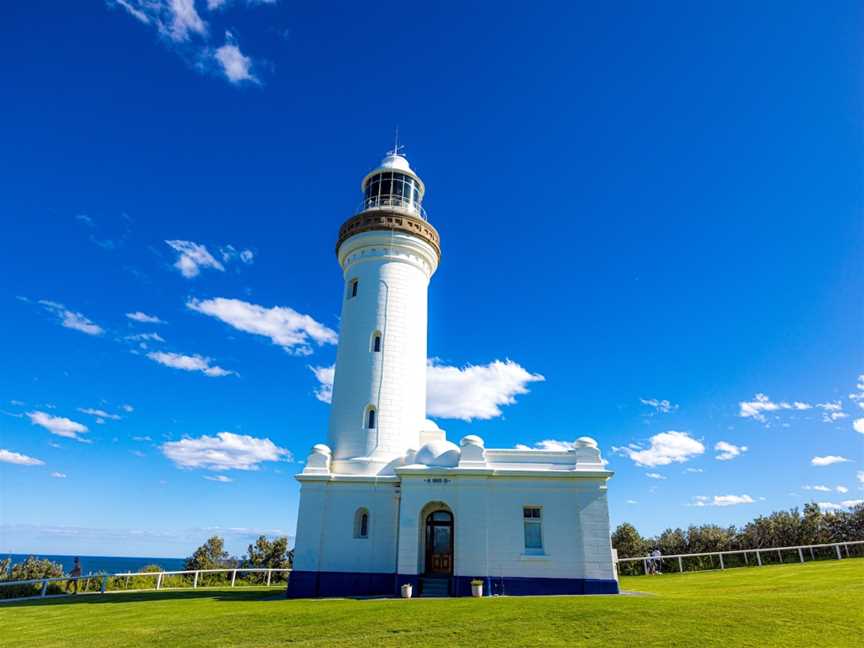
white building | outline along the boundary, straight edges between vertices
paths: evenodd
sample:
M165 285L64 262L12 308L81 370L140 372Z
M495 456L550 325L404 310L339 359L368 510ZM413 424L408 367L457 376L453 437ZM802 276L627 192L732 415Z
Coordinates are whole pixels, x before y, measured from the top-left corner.
M427 348L427 288L440 260L440 239L421 206L425 187L403 156L393 151L362 182L364 207L341 226L336 249L345 284L327 445L314 445L299 479L301 487L294 565L287 594L291 597L396 594L403 583L412 583L419 594L468 595L471 580L483 579L486 594L553 594L618 593L612 557L606 487L612 473L605 469L595 440L582 436L569 451L486 449L483 439L470 434L454 445L425 413Z

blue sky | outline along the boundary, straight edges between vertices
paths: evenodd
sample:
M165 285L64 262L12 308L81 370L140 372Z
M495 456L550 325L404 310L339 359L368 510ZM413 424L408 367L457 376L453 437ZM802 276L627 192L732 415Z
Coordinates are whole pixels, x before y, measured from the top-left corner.
M496 447L565 445L583 434L597 438L615 474L609 492L613 525L629 520L645 533L697 522L741 523L761 513L814 501L837 507L864 498L864 361L862 301L862 9L853 2L820 7L782 3L577 5L573 3L322 6L284 2L119 1L6 3L0 11L7 33L0 162L1 273L0 278L0 551L175 556L188 554L214 529L239 553L255 532L294 534L299 487L293 479L311 445L327 439L326 370L334 361L342 280L333 249L338 227L360 202L359 182L391 145L395 126L428 190L425 205L442 238L444 258L430 288L430 408L452 441L472 432Z

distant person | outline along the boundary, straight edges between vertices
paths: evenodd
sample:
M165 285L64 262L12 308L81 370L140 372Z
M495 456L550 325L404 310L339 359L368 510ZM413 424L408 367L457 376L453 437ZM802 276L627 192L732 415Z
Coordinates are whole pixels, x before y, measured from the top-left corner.
M655 575L655 564L653 556L653 552L649 552L645 560L647 571L647 575Z
M65 591L69 593L70 585L74 585L74 593L78 594L78 578L82 575L82 570L80 562L80 558L76 557L72 568L69 573L70 579L67 581Z
M662 575L662 554L659 548L655 548L651 555L654 563L653 573Z

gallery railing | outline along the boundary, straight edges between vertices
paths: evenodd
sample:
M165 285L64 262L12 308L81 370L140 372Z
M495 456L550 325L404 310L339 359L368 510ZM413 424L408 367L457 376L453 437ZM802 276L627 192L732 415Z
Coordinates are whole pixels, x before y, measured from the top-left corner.
M635 575L662 572L669 565L673 566L672 572L701 571L734 567L761 566L765 564L780 564L792 562L805 563L805 555L809 555L810 561L828 558L842 559L845 552L845 558L864 556L864 540L846 542L737 550L697 553L664 555L656 559L651 556L620 558L615 562L620 575Z

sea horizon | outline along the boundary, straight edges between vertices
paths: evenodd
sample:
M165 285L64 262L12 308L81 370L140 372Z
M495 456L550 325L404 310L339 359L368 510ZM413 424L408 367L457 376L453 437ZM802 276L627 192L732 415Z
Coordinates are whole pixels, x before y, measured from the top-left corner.
M102 556L81 554L67 555L36 552L28 553L0 553L0 559L11 558L12 564L17 564L32 556L61 564L65 574L70 571L77 556L80 560L83 574L96 573L111 573L136 572L149 565L159 565L164 571L171 571L182 570L185 564L186 558L174 557L122 556Z

